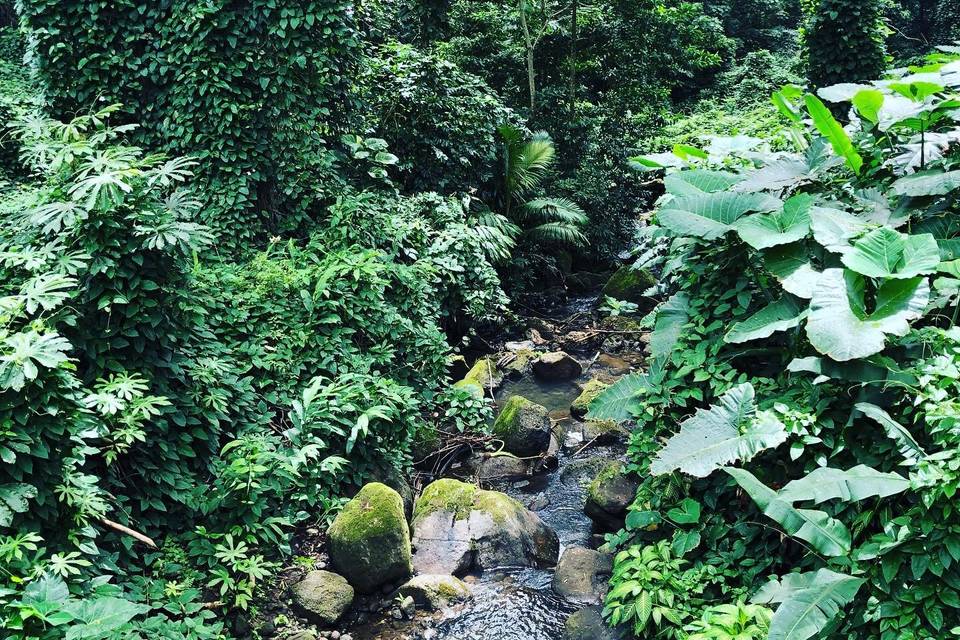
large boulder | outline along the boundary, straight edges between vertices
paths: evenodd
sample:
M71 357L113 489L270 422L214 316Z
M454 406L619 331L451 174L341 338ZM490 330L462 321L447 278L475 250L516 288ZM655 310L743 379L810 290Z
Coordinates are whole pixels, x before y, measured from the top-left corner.
M582 365L570 355L562 351L557 351L543 354L532 364L533 373L539 379L547 381L562 381L573 380L582 374Z
M402 598L412 597L417 607L431 611L439 610L450 604L464 601L473 597L469 586L459 579L451 575L434 575L426 574L415 576L397 590L396 595Z
M646 291L656 284L656 279L645 269L636 270L629 265L621 268L613 274L604 286L601 292L603 296L608 296L618 300L631 302L641 306L640 312L645 313L655 306L655 300L645 295Z
M499 388L503 381L503 373L499 371L496 363L491 357L482 357L474 364L462 380L455 383L454 387L467 389L476 396L481 398Z
M486 455L477 468L477 477L482 481L488 481L502 479L512 479L521 478L529 475L530 470L530 466L528 462L510 454Z
M572 403L570 409L571 415L577 418L582 418L587 414L591 402L599 396L609 385L595 378L583 385L580 395Z
M595 550L579 547L568 547L562 554L553 578L553 588L556 593L570 601L583 604L601 604L606 593L608 581L613 569L613 556Z
M628 636L622 629L611 629L605 624L599 607L594 606L582 609L572 614L566 621L564 631L563 640L622 640Z
M472 568L482 570L505 566L551 567L556 564L559 551L558 536L540 518L516 500L502 493L482 490L474 485L451 479L440 479L427 486L415 506L413 522L414 567L419 574L464 574Z
M590 484L588 488L585 512L597 525L607 530L617 530L622 526L628 506L633 502L640 483L637 479L624 473L624 468L621 462L612 461L607 463Z
M403 500L397 492L382 483L371 483L364 486L361 490L340 512L328 531L328 545L330 557L334 567L361 593L372 592L382 585L404 579L412 574L410 533L404 511Z
M522 457L539 455L548 448L551 423L547 409L516 394L508 399L493 425L493 434L503 442L505 450Z
M343 576L328 571L317 570L308 572L305 578L291 587L294 607L305 617L316 625L327 626L336 624L351 605L354 598L354 589Z
M617 422L612 420L588 420L583 426L583 434L585 442L593 442L603 445L615 444L625 441L630 435L629 431Z

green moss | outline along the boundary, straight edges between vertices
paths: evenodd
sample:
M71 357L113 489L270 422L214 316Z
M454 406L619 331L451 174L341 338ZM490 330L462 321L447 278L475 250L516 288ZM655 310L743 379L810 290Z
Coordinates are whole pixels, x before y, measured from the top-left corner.
M645 269L636 270L629 266L625 266L614 273L603 288L602 294L619 300L632 302L639 305L647 304L652 306L652 301L644 295L645 291L656 284L656 279Z
M533 350L522 349L514 352L515 358L506 365L505 369L510 372L515 372L521 374L526 373L531 364L539 355Z
M509 399L494 422L493 433L500 438L506 438L518 432L520 427L521 411L526 408L535 406L532 402L522 396L516 395L509 398Z
M414 511L414 521L418 520L438 511L453 512L456 520L466 519L472 511L480 511L488 513L496 523L501 523L510 515L523 508L522 504L507 495L498 492L481 490L474 485L451 479L440 479L428 485L417 502Z
M585 415L589 409L590 403L606 389L609 385L595 378L585 384L581 393L571 404L571 413L576 417L581 417Z
M495 363L489 358L480 358L473 366L461 382L477 384L484 388L494 386L498 376L498 374Z
M342 544L352 544L389 533L400 526L406 527L402 498L396 491L381 483L374 482L365 485L355 497L348 502L329 529L329 535Z
M601 493L601 487L607 482L622 474L623 470L623 463L616 461L606 464L601 470L590 484L588 490L588 498L597 503L602 503L604 499Z

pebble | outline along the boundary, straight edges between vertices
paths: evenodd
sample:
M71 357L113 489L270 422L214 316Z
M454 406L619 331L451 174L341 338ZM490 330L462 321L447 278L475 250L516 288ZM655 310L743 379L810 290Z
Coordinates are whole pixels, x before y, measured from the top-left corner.
M332 631L329 637L333 640L340 640L341 636L340 632L335 630L333 631Z

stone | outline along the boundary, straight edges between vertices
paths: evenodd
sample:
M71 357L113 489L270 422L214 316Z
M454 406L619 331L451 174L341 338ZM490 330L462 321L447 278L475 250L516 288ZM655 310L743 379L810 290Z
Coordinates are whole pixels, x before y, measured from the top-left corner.
M361 593L371 593L387 582L404 580L412 573L410 536L401 495L383 483L369 483L341 510L328 531L328 550L334 568L341 573Z
M501 367L505 376L512 380L519 380L530 373L532 362L537 358L537 353L530 348L513 351L509 351L498 359L498 366Z
M645 314L655 306L656 302L653 298L646 296L645 292L656 284L656 279L645 269L636 270L629 266L624 266L615 272L609 279L601 291L602 295L623 301L631 302L640 306L639 314Z
M584 294L596 291L602 287L610 275L609 273L598 273L582 271L571 274L566 278L565 283L569 292L576 294Z
M417 607L430 611L439 610L451 604L461 602L472 598L472 592L469 586L459 579L451 575L424 574L415 576L397 590L397 595L404 598L410 597Z
M368 477L370 482L379 482L389 487L397 492L401 497L403 501L405 514L409 517L412 513L414 498L414 492L404 473L392 465L384 464L381 466L375 467L369 472Z
M311 622L324 626L329 626L337 623L352 604L355 594L354 589L343 576L327 571L315 570L309 572L302 580L291 587L294 607Z
M284 640L317 640L318 636L314 631L310 630L301 630L293 633L284 637Z
M505 566L550 567L555 566L559 552L559 541L556 533L537 516L516 500L500 492L482 490L474 485L451 479L440 479L427 486L415 506L412 525L414 550L413 564L418 574L462 575L471 569L484 570Z
M482 357L475 362L464 378L454 384L454 387L468 389L477 397L482 398L489 392L496 390L503 383L503 375L498 369L495 361L489 357Z
M533 351L536 346L532 340L525 340L523 341L509 341L504 344L504 348L508 351L512 352Z
M640 483L637 479L623 473L624 468L622 463L614 461L607 463L590 484L588 488L585 509L586 514L598 525L606 530L613 531L619 529L623 523L627 508L633 501Z
M570 615L565 623L563 640L623 640L628 637L623 629L612 629L607 626L602 617L600 607L594 606L582 609Z
M611 420L588 420L583 426L584 440L588 442L593 441L598 444L604 445L615 444L625 441L629 436L629 431L615 421Z
M605 370L610 376L622 376L630 373L631 369L631 365L625 360L617 356L605 353L601 353L597 358L594 364L595 367Z
M480 480L487 481L501 479L508 479L528 476L530 470L528 462L510 454L499 454L485 457L478 467L477 475Z
M467 364L466 358L462 355L450 355L447 360L447 372L451 379L456 380L460 380L468 374L470 368Z
M562 351L557 351L541 355L537 360L533 362L532 369L535 376L541 380L550 381L560 381L573 380L582 374L582 365L570 355Z
M546 408L530 401L522 396L516 395L509 398L497 418L493 426L493 435L503 442L505 450L521 457L536 456L545 451L549 444L551 422Z
M408 595L409 596L403 596L399 605L399 608L401 612L406 619L411 619L414 617L416 610L416 604L413 597Z
M601 604L606 594L608 581L613 569L613 560L612 555L581 547L570 547L565 549L558 563L553 580L553 591L571 602L583 604Z
M571 415L578 419L582 418L587 414L591 402L599 396L609 385L595 378L593 378L582 386L581 394L575 399L571 405L570 411Z
M571 460L560 470L562 482L576 482L588 478L592 480L606 467L611 463L608 458L597 456L578 458Z

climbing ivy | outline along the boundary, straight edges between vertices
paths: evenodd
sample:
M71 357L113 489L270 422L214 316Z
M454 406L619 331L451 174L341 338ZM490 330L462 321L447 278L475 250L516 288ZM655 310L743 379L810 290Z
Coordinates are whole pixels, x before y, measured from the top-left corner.
M864 81L881 76L886 67L885 40L886 29L882 17L884 3L880 0L803 0L807 21L803 30L805 53L809 81L815 88L843 82Z

